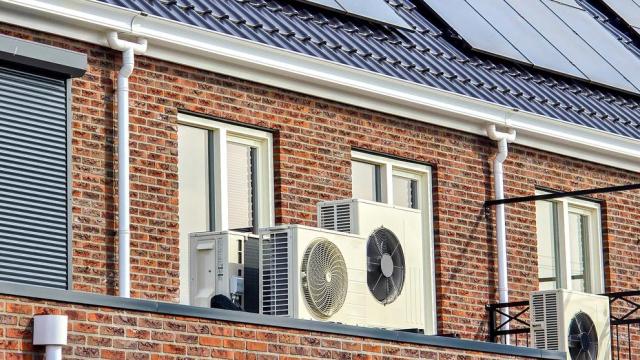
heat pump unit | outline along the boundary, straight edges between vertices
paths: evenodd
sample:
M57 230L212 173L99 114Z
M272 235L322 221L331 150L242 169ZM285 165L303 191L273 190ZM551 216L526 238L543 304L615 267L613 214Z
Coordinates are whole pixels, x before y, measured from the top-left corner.
M285 225L260 230L260 313L267 315L284 316L303 319L328 321L353 325L363 325L367 321L365 311L367 291L366 276L365 239L359 236L310 227L295 225Z
M567 359L576 360L611 360L611 343L610 324L609 301L608 297L564 290L549 290L532 293L530 298L531 320L531 341L533 347L539 349L563 351L567 353Z
M219 294L230 298L246 311L257 312L258 254L258 236L246 233L227 231L221 232L203 232L190 234L190 261L189 265L190 281L190 304L195 306L210 307L212 297Z
M423 227L423 215L421 210L394 206L376 202L357 199L347 199L318 203L318 217L319 227L344 232L358 234L366 238L367 282L369 293L366 298L367 320L368 325L390 329L417 330L426 330L425 292L427 288L425 271L432 267L426 261L425 233Z

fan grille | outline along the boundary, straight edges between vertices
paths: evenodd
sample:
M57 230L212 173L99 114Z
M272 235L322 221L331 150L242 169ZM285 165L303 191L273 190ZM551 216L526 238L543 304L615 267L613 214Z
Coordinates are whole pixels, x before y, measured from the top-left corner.
M590 360L597 359L598 351L598 337L596 327L591 318L585 312L579 312L574 316L569 325L568 346L570 356L572 360Z
M399 241L393 232L383 227L375 230L370 236L367 243L367 281L370 292L379 302L385 305L389 304L395 301L402 291L405 278L405 263L403 251Z
M309 308L316 317L323 319L329 318L337 312L343 305L347 294L348 282L347 268L343 257L337 246L330 241L325 239L319 239L312 242L307 248L303 257L302 270L302 285L305 298Z

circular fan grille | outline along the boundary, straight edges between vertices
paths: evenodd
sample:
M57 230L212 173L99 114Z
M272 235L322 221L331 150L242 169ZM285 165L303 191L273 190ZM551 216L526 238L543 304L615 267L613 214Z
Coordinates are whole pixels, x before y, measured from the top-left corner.
M588 360L597 359L598 351L598 339L597 330L591 318L585 312L579 312L572 319L569 326L568 343L569 353L572 360Z
M368 239L367 248L367 281L369 289L373 296L380 302L385 305L389 304L396 300L402 290L405 277L405 263L403 251L399 241L392 231L382 227L373 232Z
M346 298L348 283L347 268L343 257L337 246L331 242L325 239L318 239L311 243L307 248L303 257L302 270L302 283L304 295L307 303L314 315L320 318L325 319L335 314L342 306Z

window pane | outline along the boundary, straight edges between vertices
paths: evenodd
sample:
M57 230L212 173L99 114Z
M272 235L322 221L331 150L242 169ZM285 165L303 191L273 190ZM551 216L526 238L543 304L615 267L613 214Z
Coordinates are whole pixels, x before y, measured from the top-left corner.
M380 170L378 165L371 164L357 161L352 161L352 193L354 198L376 201L380 201L380 188L379 181L380 177L379 174Z
M394 175L393 178L393 188L394 194L393 199L394 205L418 209L417 181L415 179Z
M557 207L553 202L545 201L536 201L536 208L537 246L538 260L539 286L540 290L546 290L558 288L558 250Z
M229 142L227 148L228 161L227 164L228 195L229 229L242 229L253 227L254 211L254 183L253 179L255 167L252 154L255 152L255 148L247 145Z
M577 213L569 212L569 220L570 252L571 262L570 267L572 283L572 290L590 292L588 277L588 238L589 240L588 227L589 221L588 216Z

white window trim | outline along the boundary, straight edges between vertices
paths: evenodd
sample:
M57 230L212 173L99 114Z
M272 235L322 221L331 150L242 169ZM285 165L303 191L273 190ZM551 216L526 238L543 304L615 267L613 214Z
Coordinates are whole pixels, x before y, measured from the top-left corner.
M602 239L601 216L601 209L599 204L595 202L574 198L562 198L558 199L546 200L557 204L559 216L558 217L558 242L559 272L558 287L564 289L571 290L572 284L570 270L570 253L569 242L565 240L569 238L569 227L565 225L569 223L569 211L578 212L589 216L590 221L589 226L588 256L589 282L590 292L596 294L603 293L605 288L604 279L604 260ZM536 191L536 195L544 195L550 193L543 191Z
M258 195L257 199L258 223L258 228L274 226L275 222L275 214L273 156L273 138L270 132L255 129L231 124L202 117L179 113L178 118L179 124L197 127L213 131L215 143L213 164L215 168L216 179L213 180L215 195L215 231L229 230L227 183L227 152L226 145L228 141L254 146L259 149L260 158L257 163Z
M435 252L434 244L432 187L432 169L428 165L416 163L364 152L351 150L351 160L359 161L374 164L380 166L380 178L381 202L393 206L400 207L393 204L393 175L395 174L416 179L419 183L419 199L418 209L412 209L421 212L423 224L423 235L424 251L423 256L425 267L429 272L425 274L423 287L424 291L425 306L433 311L426 311L426 328L432 334L437 334L437 318Z

